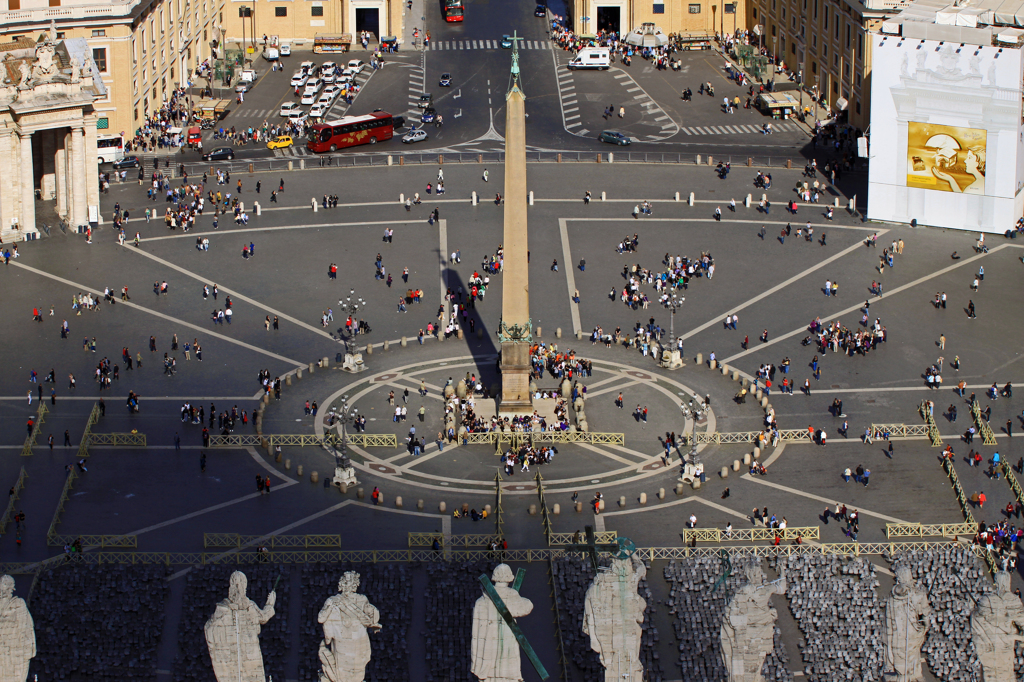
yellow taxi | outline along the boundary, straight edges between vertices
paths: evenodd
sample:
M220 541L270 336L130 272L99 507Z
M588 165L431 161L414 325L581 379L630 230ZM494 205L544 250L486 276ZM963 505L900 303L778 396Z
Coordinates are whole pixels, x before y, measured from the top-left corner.
M281 149L293 146L293 140L291 136L278 136L271 139L267 144L267 148L272 150L275 149Z

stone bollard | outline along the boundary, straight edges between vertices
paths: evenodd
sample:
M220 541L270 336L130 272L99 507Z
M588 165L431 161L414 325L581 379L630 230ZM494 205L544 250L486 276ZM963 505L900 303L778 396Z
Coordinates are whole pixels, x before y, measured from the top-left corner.
M768 404L768 397L764 395L761 399L761 407L766 408Z
M701 486L701 482L699 478L695 478L693 481L691 486L693 490L699 490Z
M682 482L678 482L676 486L675 491L677 495L679 495L683 494L684 490L684 485Z
M681 201L680 200L680 192L676 191L674 195L674 200L677 202Z
M288 163L288 170L291 171L294 169L293 161L289 160ZM211 168L211 175L212 173L212 166Z
M555 332L556 338L561 338L562 336L562 330L559 326L557 329L556 327L556 334Z
M583 510L583 503L578 501L577 501L574 506L575 506L575 511L580 514Z
M699 154L697 154L696 157L696 165L698 165L698 166L702 164L702 156Z
M317 471L312 471L310 475L310 479L311 483L318 483L319 479L319 475Z
M688 205L693 208L695 201L695 194L696 193L692 192L689 194L688 201Z
M404 504L402 496L396 496L395 500L395 504L396 508L403 508Z
M382 350L384 351L388 351L389 349L389 345L390 345L388 340L383 341Z
M440 513L442 513L442 514L446 512L446 503L442 500L439 504L438 508Z
M301 477L303 474L303 465L299 464L296 469L297 475Z
M737 472L741 469L741 464L740 460L734 460L733 464L732 465L732 470Z
M385 502L385 497L383 493L378 493L378 499L377 504L383 505Z
M723 466L720 473L721 478L728 478L729 474L729 469L727 466Z
M321 367L324 368L328 368L330 365L330 360L329 356L324 356L322 359L321 363Z
M604 498L602 498L599 502L599 511L604 511L605 509L606 502Z
M282 453L279 451L277 451L275 459L275 462L280 463L282 460Z
M712 371L716 368L717 364L717 360L713 359L709 361L709 367Z
M602 191L601 194L601 199L602 201L606 201L607 197L606 196L606 191Z
M263 396L263 403L265 404L269 404L270 397L270 393L265 393Z
M342 494L347 494L348 490L348 485L345 483L340 483L339 485L339 489Z
M763 397L763 394L762 389L758 388L756 391L755 396L756 400L761 401Z
M696 357L696 364L700 365L703 364L703 357L702 353L698 353Z
M660 500L664 500L666 495L665 490L663 487L661 489L660 487L657 495Z
M721 367L721 372L723 376L728 376L729 374L729 368L728 366L723 364Z
M538 338L542 336L542 327L539 326L535 328L536 335Z
M609 163L613 163L614 161L614 154L613 152L609 152L608 155L608 161Z
M755 460L759 460L761 456L762 452L760 447L755 447L754 450L753 455L753 459Z
M747 159L747 166L750 167L752 166L752 159L753 158L749 157Z
M484 510L489 516L492 512L492 505L488 504L484 506Z
M746 208L750 208L752 200L752 196L749 192L745 197L744 201L744 205Z
M367 355L372 355L373 353L373 344L368 344L366 347L366 351L365 351Z
M311 362L308 365L308 373L313 374L315 370L315 363Z
M647 503L647 496L646 492L642 492L640 495L639 500L640 505L646 505Z
M360 499L364 499L365 497L365 491L363 487L358 487L356 491L357 498Z
M556 503L555 503L551 512L555 515L560 515L560 504Z
M856 213L856 195L853 195L848 202L848 206L847 210L851 213Z
M318 212L318 209L319 205L315 197L313 197L311 203L312 209L314 212Z
M291 468L291 463L290 459L285 459L285 468L286 470L290 470Z
M254 202L254 207L256 216L261 216L261 212L262 212L261 206L259 202Z
M464 337L464 330L460 327L457 331L457 338L461 341Z
M626 500L625 496L620 496L618 502L618 504L620 508L624 508L626 505Z
M528 192L528 205L533 207L534 203L534 193L532 190Z
M707 165L710 166L714 165L713 158L710 154L707 159Z
M481 328L476 329L476 335L478 340L484 338L484 334L482 326Z
M753 458L752 457L751 453L745 453L743 457L743 463L745 467L749 467L752 463Z
M290 386L292 385L292 376L293 375L289 374L285 376L285 385Z
M529 515L532 515L530 516L536 515L537 511L537 505L535 504L530 504L528 510Z
M576 331L575 336L577 339L578 340L582 340L583 336L583 335L582 331Z
M416 507L417 509L422 511L423 510L425 505L423 499L418 499L417 502Z
M303 370L301 367L296 370L295 375L297 379L302 379L303 374Z
M478 196L475 190L472 193L472 200L471 202L473 206L474 206L478 205Z
M839 208L840 204L840 200L837 196L834 200L834 208Z
M400 342L401 347L407 347L408 343L407 338L408 337L402 336Z
M402 204L404 204L405 198L404 193L400 193L399 203Z
M740 374L738 370L734 369L733 368L731 375L732 380L735 381L739 381L740 379Z
M389 154L387 157L387 164L388 166L392 166L393 164L393 156Z

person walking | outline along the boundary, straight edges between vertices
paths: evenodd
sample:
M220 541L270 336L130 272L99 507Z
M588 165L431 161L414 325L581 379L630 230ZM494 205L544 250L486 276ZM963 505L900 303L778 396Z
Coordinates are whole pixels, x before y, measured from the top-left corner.
M944 334L940 334L939 341L938 345L939 345L940 350L944 350L945 348L946 336L945 338Z

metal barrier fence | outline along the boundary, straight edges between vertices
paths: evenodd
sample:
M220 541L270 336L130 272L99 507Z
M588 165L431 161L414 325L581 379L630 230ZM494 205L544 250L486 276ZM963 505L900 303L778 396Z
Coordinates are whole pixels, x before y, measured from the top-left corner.
M44 401L40 400L37 409L37 415L32 430L27 436L22 449L21 456L30 456L34 454L33 449L36 444L36 441L41 431L41 427L45 420L45 416L48 412Z
M409 532L408 537L408 548L432 547L435 540L439 542L441 546L454 547L487 547L493 542L500 542L502 538L498 535L486 534L471 534L449 535L446 539L443 533L435 532Z
M735 432L717 432L693 434L694 442L698 444L720 444L757 443L761 438L763 434L766 439L771 435L761 431ZM810 432L806 429L788 429L779 431L779 440L788 442L801 441L810 442ZM690 445L690 435L685 434L682 437L682 445Z
M77 456L81 458L90 457L89 448L91 441L92 431L92 427L98 422L100 411L98 403L94 403L93 407L90 414L84 429L82 438L78 450Z
M783 541L800 539L807 540L819 540L819 527L814 527L788 527L784 529L778 529L758 527L731 530L731 534L716 528L703 528L685 529L683 535L684 542L690 543L694 541L719 543L723 542L744 541L752 542L763 541L773 541L777 538Z
M535 477L539 500L542 524L544 533L548 546L551 546L551 536L553 531L550 517L546 503L543 485L543 478L539 470Z
M209 163L188 163L183 166L189 176L199 176L219 170L235 173L262 172L275 172L337 168L379 167L407 165L468 164L486 163L496 165L504 162L504 152L466 153L409 152L405 153L381 154L375 153L322 155L299 157L279 157ZM734 164L738 167L748 164L758 168L798 168L807 160L798 154L791 156L709 156L705 154L660 152L616 151L611 152L579 151L532 151L526 153L527 163L598 163L602 162L685 165L696 166L699 157L703 166L720 162ZM181 164L173 163L173 157L168 157L172 163L160 167L167 176L181 177Z
M64 505L69 499L68 493L73 486L74 480L78 477L76 469L72 466L69 470L62 492L49 527L47 533L47 539L56 535L56 528L59 524L64 510Z
M147 438L145 434L134 432L126 433L91 433L89 437L89 446L116 447L130 447L143 448L147 447Z
M935 421L931 410L928 410L925 415L926 421L928 428L928 435L931 441L932 447L938 447L942 445L942 438Z
M983 444L988 445L996 445L997 443L993 432L988 422L982 417L978 401L974 401L971 405L971 413L974 421L979 433L982 437Z
M915 424L889 423L887 424L871 424L871 431L874 438L888 439L901 438L925 438L929 437L929 424Z
M557 547L572 544L584 544L587 540L581 532L568 533L552 532L549 538L549 546ZM601 531L594 533L596 544L614 544L617 540L617 531Z
M893 538L939 536L953 538L962 535L976 535L978 528L976 524L965 522L956 524L891 523L886 525L886 538Z
M250 551L229 553L195 552L121 552L99 551L76 554L71 558L60 555L41 562L20 562L0 563L0 573L15 574L32 574L41 568L67 562L85 565L128 564L157 564L175 566L222 564L229 565L266 562L286 564L351 562L357 563L479 561L498 560L509 562L536 562L569 555L585 556L585 552L552 547L537 549L513 549L492 551L488 549L454 549L444 552L425 549L351 550L277 550L264 552ZM946 540L940 541L812 544L754 545L732 545L699 547L637 548L637 557L646 560L677 560L693 558L719 558L724 550L729 556L749 555L763 558L807 554L859 556L872 555L892 555L903 552L924 551L955 546L968 550L980 558L989 553L977 545Z
M116 549L133 549L137 547L137 535L60 535L55 533L47 536L47 545L52 546L62 546L74 544L78 540L84 549L94 547Z
M209 436L209 447L261 447L265 448L279 446L320 446L325 444L325 437L321 434L273 434L221 435ZM347 434L347 443L363 447L397 447L397 437L393 434ZM341 437L331 433L326 440L333 445L340 445Z
M20 469L19 478L11 490L8 503L4 513L0 520L0 535L6 533L6 529L15 512L14 510L16 501L20 498L20 493L24 488L27 474L23 465Z
M495 492L496 496L495 511L495 532L499 537L503 537L503 522L502 490L500 484L503 479L500 477L500 472L496 472L495 477Z
M204 548L240 548L259 544L265 546L269 549L290 548L304 548L308 549L341 548L341 534L279 535L244 535L232 533L203 533Z
M1007 481L1014 493L1017 501L1020 504L1024 504L1024 491L1013 473L1012 468L1006 461L1002 461L1002 470L1005 475ZM0 527L0 531L2 531L2 527Z
M460 444L491 444L508 442L513 449L524 443L533 445L543 443L557 444L574 443L624 445L624 433L609 433L570 431L539 431L517 432L487 431L489 432L471 432L463 435Z
M971 511L967 498L959 481L951 459L943 458L942 465L946 471L959 503L967 524L975 524L976 529L976 522Z

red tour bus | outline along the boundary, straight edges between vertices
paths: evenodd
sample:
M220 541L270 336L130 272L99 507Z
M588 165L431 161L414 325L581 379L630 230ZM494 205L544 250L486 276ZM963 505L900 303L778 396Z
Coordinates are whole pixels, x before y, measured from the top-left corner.
M393 137L394 127L392 114L384 112L373 112L375 113L359 116L347 116L335 121L313 125L308 136L307 147L313 153L333 152L343 148L363 144L375 144L379 141L387 140Z
M444 0L444 16L447 22L462 22L464 19L464 9L462 0Z

